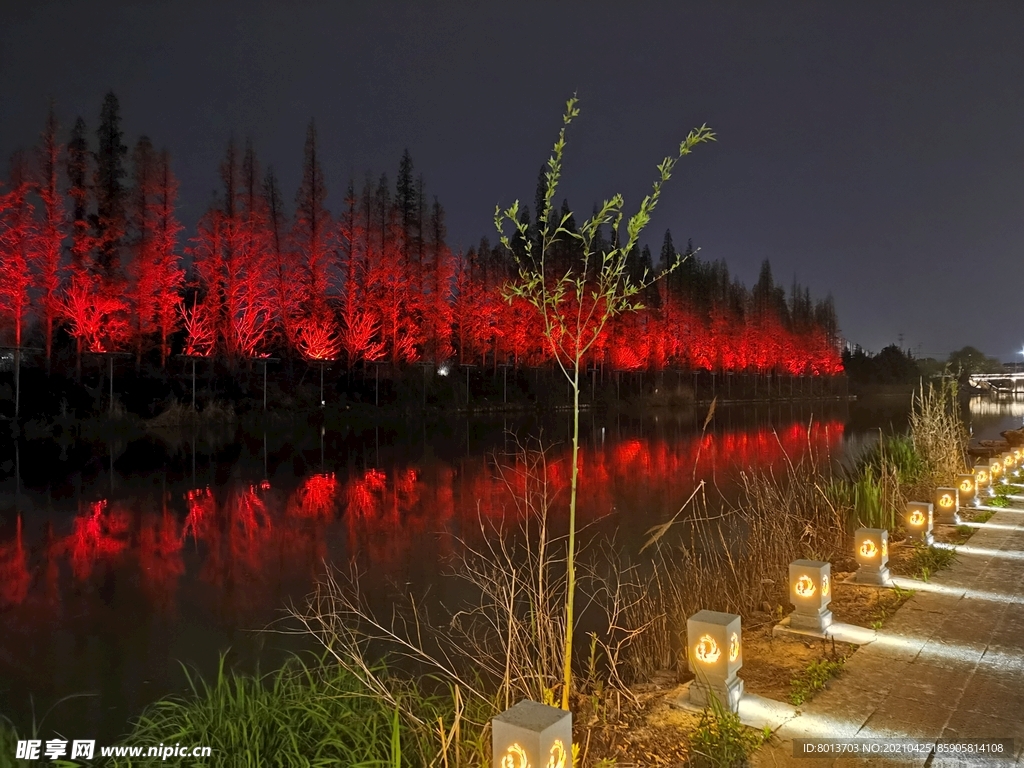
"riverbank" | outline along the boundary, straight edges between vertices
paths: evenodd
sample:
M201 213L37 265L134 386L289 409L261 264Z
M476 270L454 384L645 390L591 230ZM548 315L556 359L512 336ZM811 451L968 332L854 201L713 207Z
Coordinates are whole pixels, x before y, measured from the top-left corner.
M86 370L80 380L30 367L22 370L18 422L42 424L65 421L139 420L143 422L221 419L228 415L238 418L275 414L359 413L369 419L374 414L466 414L558 411L572 407L572 391L561 371L553 368L531 368L460 366L402 368L380 365L352 370L330 366L311 366L299 361L278 361L232 368L204 359L194 369L188 360L163 370L146 366L137 370L128 362ZM613 371L593 369L581 377L581 405L588 409L680 408L712 402L783 402L847 397L845 378L680 371ZM0 416L9 422L14 416L13 375L0 374Z

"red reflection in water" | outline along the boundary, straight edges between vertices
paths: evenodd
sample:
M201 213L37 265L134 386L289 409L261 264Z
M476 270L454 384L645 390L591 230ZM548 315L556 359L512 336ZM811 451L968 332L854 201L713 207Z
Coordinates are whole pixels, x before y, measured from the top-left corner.
M113 561L128 549L130 542L132 522L129 514L123 509L109 509L108 500L100 500L87 505L88 512L80 512L74 521L74 531L63 542L63 549L68 553L74 575L78 580L84 580L89 577L98 561Z
M185 572L182 552L184 537L177 518L168 508L165 497L161 515L144 515L138 539L138 557L143 588L150 600L161 609L170 609L173 605L179 579Z
M303 482L289 500L288 507L289 515L298 515L318 519L331 519L335 513L339 491L337 478L334 473L322 473L310 476Z
M199 580L212 588L201 593L219 603L221 611L233 615L280 605L281 585L290 584L302 596L327 558L340 565L355 556L371 574L429 568L458 544L445 531L473 540L481 535L480 517L497 525L518 520L523 512L522 496L540 490L534 482L528 486L522 456L504 458L500 474L492 459L471 456L451 465L437 460L419 465L309 475L290 494L274 490L269 481L192 489L182 495L183 510L162 496L157 509L131 513L125 502L102 500L81 504L66 536L47 529L47 540L35 551L25 543L20 518L13 538L0 544L0 609L24 604L39 589L43 605L59 600L61 563L65 561L75 582L90 580L100 563L138 569L141 590L157 611L173 611L179 586ZM809 451L823 457L838 448L844 432L841 421L786 426L710 433L684 438L636 437L581 446L580 459L579 520L582 525L617 511L614 522L629 529L634 520L642 529L674 513L700 480L730 475L741 469L777 470ZM548 504L555 522L564 520L568 499L570 448L564 444L546 454ZM195 553L198 568L190 581L185 553ZM344 548L329 552L327 540L344 541ZM33 565L32 551L42 560Z
M22 520L20 515L17 520L15 539L7 544L0 544L0 608L19 605L25 600L28 594L30 582L30 574L28 568L28 558L23 542Z

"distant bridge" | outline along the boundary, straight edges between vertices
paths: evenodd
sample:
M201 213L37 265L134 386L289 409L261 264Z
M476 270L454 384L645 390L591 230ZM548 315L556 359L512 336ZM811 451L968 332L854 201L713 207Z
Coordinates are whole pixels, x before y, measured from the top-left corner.
M968 377L968 382L971 386L983 389L989 389L997 391L1004 391L1015 392L1019 390L1024 390L1024 373L993 373L991 374L970 374Z

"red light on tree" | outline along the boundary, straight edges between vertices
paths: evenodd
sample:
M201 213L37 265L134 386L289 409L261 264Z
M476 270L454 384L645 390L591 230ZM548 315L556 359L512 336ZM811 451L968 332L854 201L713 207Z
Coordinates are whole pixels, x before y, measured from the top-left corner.
M336 359L341 349L341 340L336 321L325 312L319 316L312 317L303 322L297 333L297 345L301 353L307 360L316 361L331 361Z

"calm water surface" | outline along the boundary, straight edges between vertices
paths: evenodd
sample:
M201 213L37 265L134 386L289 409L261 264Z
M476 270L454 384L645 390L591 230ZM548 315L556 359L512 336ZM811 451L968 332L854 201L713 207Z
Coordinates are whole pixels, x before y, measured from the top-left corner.
M359 432L305 429L283 434L151 438L130 443L22 446L15 471L9 457L0 456L0 710L23 728L49 711L40 734L114 741L146 703L184 686L182 663L210 675L224 651L238 668L273 667L287 650L299 648L296 639L255 631L281 619L284 606L302 601L326 567L357 564L369 589L384 594L387 583L422 590L440 582L461 537L479 536L481 518L499 523L516 515L509 490L498 476L498 464L516 466L510 430L550 441L549 481L564 502L568 481L567 419L556 417L546 421L449 421ZM579 520L611 534L627 555L638 550L644 530L671 517L702 478L730 495L741 468L777 468L810 450L826 460L839 460L869 443L879 428L906 422L906 402L884 405L832 403L720 409L707 435L699 433L704 412L664 413L635 418L584 415ZM972 422L980 437L1022 424L1024 403L979 404ZM74 472L63 466L85 455Z

